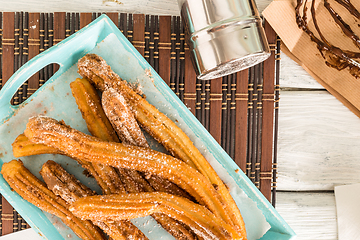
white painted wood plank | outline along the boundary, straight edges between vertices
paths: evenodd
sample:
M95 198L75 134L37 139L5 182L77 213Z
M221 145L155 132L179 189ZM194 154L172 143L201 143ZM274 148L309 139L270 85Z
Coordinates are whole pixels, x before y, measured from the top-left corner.
M278 173L278 188L281 190L333 190L334 185L339 184L343 184L356 183L360 182L360 119L351 112L334 97L325 91L281 91L279 122Z
M40 12L54 12L58 11L73 12L102 12L115 11L131 13L139 13L163 15L179 15L177 0L94 0L90 1L82 0L53 0L49 1L37 0L14 0L10 1L6 0L0 0L1 11L17 11ZM257 0L257 5L260 12L273 0Z
M313 193L291 192L277 192L277 199L276 208L279 213L296 233L297 235L297 240L337 240L337 224L336 215L335 198L333 193Z
M281 51L280 70L280 87L283 88L299 88L320 89L324 89L321 84L320 84L309 74L298 64L287 56L287 55L282 52Z
M10 1L0 0L1 11L16 11L39 12L62 12L60 11L69 12L113 12L115 11L131 13L140 13L166 15L179 15L179 11L177 3L177 0L94 0L90 1L82 0L53 0L49 1L37 0L16 0Z

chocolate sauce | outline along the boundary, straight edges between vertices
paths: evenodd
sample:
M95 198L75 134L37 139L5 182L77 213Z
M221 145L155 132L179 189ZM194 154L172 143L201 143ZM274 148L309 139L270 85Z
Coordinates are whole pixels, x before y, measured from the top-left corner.
M334 0L337 2L347 9L349 12L351 14L357 18L360 19L360 13L350 2L350 0Z
M309 28L307 21L307 0L297 0L297 5L295 8L296 16L296 20L298 27L308 34L311 40L317 44L317 47L325 61L327 65L336 69L340 71L341 70L348 69L351 75L352 75L356 78L360 78L360 63L354 60L356 59L360 59L360 52L355 52L342 49L331 44L322 33L317 22L315 8L315 0L311 0L311 6L310 10L314 25L317 32L320 38L316 37L312 31ZM338 24L344 33L347 37L351 38L355 45L360 49L360 39L353 31L350 27L339 15L330 5L327 0L324 0L324 5L337 24ZM354 16L358 18L360 17L360 14L350 2L350 0L335 0L339 3L344 7ZM300 12L301 6L303 10L301 16Z
M356 35L348 24L344 22L340 15L334 11L334 10L330 5L327 0L325 0L324 3L324 5L329 12L333 18L334 20L342 30L345 35L352 39L356 47L360 48L360 40L358 36Z

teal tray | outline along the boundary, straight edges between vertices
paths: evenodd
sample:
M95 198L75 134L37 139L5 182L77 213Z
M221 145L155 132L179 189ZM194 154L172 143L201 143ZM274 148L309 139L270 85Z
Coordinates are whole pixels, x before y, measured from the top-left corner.
M76 63L81 57L90 52L98 54L104 58L116 73L121 77L133 83L139 83L149 102L155 106L178 124L207 159L228 186L243 215L249 236L249 240L253 240L258 238L259 231L266 231L265 235L260 238L264 240L273 239L282 240L294 238L295 233L259 191L238 167L207 131L132 45L107 16L103 15L84 28L46 51L33 58L18 70L8 81L0 92L0 164L10 161L14 158L12 153L11 144L17 136L23 132L29 118L40 114L50 116L59 120L63 119L69 125L81 131L88 133L85 123L72 96L69 83L80 77L77 72ZM0 192L28 223L33 228L45 239L77 239L77 236L56 217L42 211L22 198L16 193L12 191L2 176L0 176ZM57 161L67 170L82 182L96 191L101 192L94 180L85 176L81 167L73 160L64 156L56 155L41 155L21 158L27 168L35 175L41 179L39 172L42 164L50 159ZM35 73L52 62L59 64L60 68L45 84L23 103L17 106L10 105L10 101L20 86ZM173 239L149 217L131 220L151 239ZM148 136L152 148L161 150L161 146ZM258 229L259 222L263 223L263 229Z

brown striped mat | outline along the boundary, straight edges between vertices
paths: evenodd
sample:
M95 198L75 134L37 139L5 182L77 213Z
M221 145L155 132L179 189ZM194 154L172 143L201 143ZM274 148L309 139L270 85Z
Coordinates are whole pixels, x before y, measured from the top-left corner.
M197 79L190 59L189 50L184 40L184 30L180 17L176 16L161 16L119 13L106 13L178 96L247 175L267 198L275 204L276 177L277 121L278 117L280 41L269 25L265 23L266 34L271 48L272 56L265 62L251 68L219 79L203 81ZM101 13L66 13L62 12L52 13L5 12L0 14L0 88L4 85L11 75L28 60L72 34L98 17ZM47 66L32 77L18 91L13 99L13 104L18 104L24 101L52 76L57 66ZM29 227L16 211L2 198L0 227L2 235Z

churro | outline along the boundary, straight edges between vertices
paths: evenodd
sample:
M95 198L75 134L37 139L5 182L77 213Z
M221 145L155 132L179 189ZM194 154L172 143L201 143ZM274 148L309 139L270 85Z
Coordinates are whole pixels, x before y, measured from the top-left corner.
M117 133L122 143L128 144L141 147L149 148L147 141L134 116L122 95L111 88L110 88L102 93L102 104L104 111ZM176 185L165 179L153 174L148 174L145 176L136 170L128 169L118 168L120 175L123 175L123 182L128 193L150 192L157 191L162 191L190 198L190 196ZM177 239L196 239L195 234L184 224L180 223L166 215L159 213L155 213L151 215L160 225Z
M69 206L64 200L57 196L47 188L45 184L35 177L23 164L21 160L13 160L2 165L1 173L12 189L16 191L21 197L43 210L57 216L68 226L74 231L74 233L82 239L91 239L93 240L106 239L101 231L89 221L83 221L77 217L68 210Z
M112 126L116 115L112 114L112 124L109 120L104 110L109 108L104 108L99 96L95 89L86 78L81 79L77 78L74 82L70 83L71 90L80 111L89 131L92 135L105 141L114 142L120 142ZM100 175L103 181L107 183L107 189L105 189L104 194L115 194L113 193L123 192L128 189L135 189L138 191L142 190L138 183L131 177L131 174L128 169L115 168L101 164L92 163L96 173ZM124 128L127 129L127 121ZM119 130L119 136L123 136ZM126 140L124 137L120 140ZM109 111L107 111L107 112L109 116Z
M90 133L94 136L96 136L106 141L119 142L118 138L114 130L105 113L102 108L101 100L96 90L90 83L87 79L83 79L77 78L76 80L70 83L70 87L75 100Z
M100 99L94 87L85 79L76 79L70 85L74 97L90 132L94 136L106 141L117 142L119 141L111 125L117 130L118 135L123 142L134 145L138 145L148 147L147 142L143 134L131 112L124 101L119 101L122 97L110 92L103 94L102 103L100 103ZM93 166L97 174L99 174L104 182L108 183L109 192L105 192L105 194L113 193L118 193L117 189L125 188L129 192L153 191L152 187L142 177L137 171L130 169L117 168L117 171L112 167L101 164L93 163ZM193 234L180 225L174 220L166 216L153 216L165 229L175 237L179 239L193 239ZM123 222L118 222L119 226L123 227ZM170 189L176 188L169 183Z
M118 172L120 176L121 180L115 171L111 167L100 164L90 163L86 161L82 161L78 160L82 166L88 168L91 175L96 176L95 178L103 190L103 194L116 193L118 192L113 189L123 189L123 186L129 192L154 191L152 184L156 190L160 190L184 196L190 198L189 194L184 191L174 184L153 174L149 174L146 181L143 176L135 170L129 169L118 168ZM100 105L99 97L95 94L96 90L88 83L86 79L76 79L71 85L72 91L81 112L90 132L96 136L100 136L103 140L110 141L119 141L110 134L103 134L106 133L112 133L112 131L104 128L112 128L110 124L106 124L102 123L102 120L107 121ZM153 217L170 233L177 239L194 239L195 237L191 230L167 216L159 214L154 214ZM60 151L54 148L46 146L42 144L35 144L30 141L24 136L27 144L43 146L55 153L61 153ZM37 153L30 150L21 156L28 156ZM136 143L146 143L146 139L142 136L143 140L136 139ZM103 228L102 229L108 233L110 231ZM116 186L122 183L125 185ZM147 180L151 182L150 186ZM40 152L44 153L48 152Z
M98 137L104 141L119 142L118 138L102 107L100 98L95 88L91 85L87 79L82 79L78 78L70 84L71 91L89 131L92 135ZM90 163L95 170L95 174L99 176L99 181L106 184L106 186L102 188L104 194L124 193L125 189L123 184L124 180L128 179L128 175L125 169L121 175L115 168L99 163ZM121 239L123 235L125 238L142 239L147 239L147 237L130 222L126 221L121 221L105 224L108 228L107 230L103 229L114 239Z
M43 154L61 154L66 155L55 148L47 146L43 144L37 144L30 141L24 134L20 134L15 140L12 144L13 154L16 157L23 157L36 155ZM75 160L84 168L89 172L89 174L93 176L103 191L108 188L107 185L100 177L96 172L91 163L77 159Z
M110 88L102 93L102 104L104 111L117 133L122 143L128 144L141 147L149 148L147 141L133 114L129 108L124 98L121 93L117 92L114 89ZM129 186L129 192L152 191L152 187L157 191L162 191L185 197L190 198L188 194L171 182L156 175L152 174L145 174L145 176L140 175L137 171L127 170L128 176L132 178L135 186L131 187L131 183L125 184ZM134 191L137 187L140 190ZM146 183L147 180L151 186ZM146 181L142 178L145 177Z
M106 221L107 220L118 220L129 219L146 216L155 213L162 213L173 217L188 226L201 237L205 239L242 239L234 228L230 225L224 222L222 219L218 218L205 207L194 203L184 198L160 192L154 192L152 193L122 194L120 195L95 196L82 198L75 202L70 208L73 213L78 216L85 219Z
M100 98L95 88L85 79L76 78L76 80L70 83L70 87L79 109L90 133L94 136L98 137L105 141L119 142L115 132L113 129L102 108ZM91 164L96 173L106 185L102 189L104 194L119 193L123 192L124 188L121 180L116 170L112 167L101 164Z
M72 175L65 171L61 166L61 165L49 159L46 163L44 163L40 171L40 174L49 189L68 203L70 204L83 197L96 195L96 193L89 188L84 185L77 179Z
M148 143L141 130L136 120L128 106L123 96L111 88L110 88L103 92L102 97L102 105L105 113L118 135L122 143L143 147L149 147Z
M30 118L24 133L31 141L48 145L57 148L61 151L72 156L89 162L100 163L117 167L128 168L144 172L149 172L160 176L173 182L188 192L201 204L203 204L218 217L222 218L226 222L232 225L232 222L219 199L218 194L213 185L200 173L185 163L169 155L149 149L134 146L124 145L120 143L104 142L97 138L87 135L60 122L48 117L40 116Z
M14 157L17 158L25 156L35 155L44 154L61 154L58 149L46 146L47 145L41 144L36 144L30 141L29 140L24 134L20 134L15 140L12 144L12 148Z
M73 203L83 197L96 195L96 193L84 185L72 175L67 172L57 163L53 161L49 160L42 167L40 173L48 187L52 191L63 199L69 204ZM121 221L121 231L118 230L119 226L118 222L110 221L100 221L92 220L93 223L99 227L110 236L115 240L138 239L143 239L143 234L137 228L135 233L131 222L127 221Z
M148 178L146 182L137 171L125 171L130 169L117 168L120 172L122 177L121 179L125 185L126 191L130 193L136 193L144 191L151 192L155 190L158 191L164 191L172 193L179 196L185 196L188 198L192 198L187 193L178 187L174 183L170 186L168 185L169 181L164 182L165 179L159 177L151 173L151 178L147 177L150 173L143 177ZM163 214L154 213L152 216L165 229L177 239L196 239L196 238L190 229L186 226L167 216ZM114 239L120 239L116 237L122 235L117 230L116 221L112 224L97 224L101 229ZM122 223L121 226L123 228L130 228L131 223L127 224ZM26 141L34 145L43 145L41 144L34 144L28 140ZM26 156L31 155L32 151L29 151ZM147 181L153 180L150 185ZM131 175L132 172L135 175ZM98 182L101 181L101 177ZM48 147L49 149L52 147ZM58 150L54 148L53 149Z
M246 229L240 212L235 202L231 196L227 188L215 171L202 155L198 149L193 144L189 137L172 121L165 115L159 111L131 88L128 83L120 78L117 74L112 71L110 66L106 64L105 60L94 54L88 54L78 61L78 71L81 76L86 77L100 90L104 91L110 87L121 93L132 110L138 122L145 130L165 147L171 154L197 169L216 187L219 199L222 203L229 214L232 221L242 236L246 236Z

